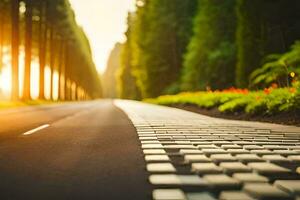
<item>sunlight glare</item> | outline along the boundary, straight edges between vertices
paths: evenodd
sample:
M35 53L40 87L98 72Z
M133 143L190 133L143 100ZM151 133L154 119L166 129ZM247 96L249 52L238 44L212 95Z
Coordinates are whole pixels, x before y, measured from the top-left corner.
M46 66L45 71L45 98L49 100L51 98L50 89L51 72L51 71L49 66Z
M2 91L5 96L5 97L9 97L11 89L11 69L8 67L6 67L2 69L0 76L0 87Z
M37 99L39 96L39 67L38 60L32 60L31 69L31 87L30 85L31 91L31 98L33 99Z
M8 99L10 97L11 85L11 68L8 66L10 66L11 58L9 54L9 48L5 47L3 49L3 67L0 73L0 90L3 96L2 98Z
M11 84L11 57L8 49L4 48L3 61L3 68L0 73L0 90L2 94L1 98L8 99L10 98L12 85ZM31 67L31 98L33 99L37 99L39 95L39 63L37 58L36 58L32 60ZM21 46L19 56L19 95L21 98L23 93L24 71L24 64L25 54L23 49ZM50 77L50 72L49 67L47 67L45 73L45 78ZM50 78L45 80L45 87L50 81ZM48 87L46 87L46 90L49 94L50 90L50 89L49 83ZM47 74L47 70L48 68L48 72ZM50 96L50 94L47 95Z
M52 85L53 89L53 100L58 100L58 86L59 86L58 82L59 78L58 73L57 71L54 71L53 78L53 87Z
M25 57L25 53L23 48L20 48L19 59L19 97L22 97L23 92L23 88L24 76L25 66L23 65L25 65L24 61Z

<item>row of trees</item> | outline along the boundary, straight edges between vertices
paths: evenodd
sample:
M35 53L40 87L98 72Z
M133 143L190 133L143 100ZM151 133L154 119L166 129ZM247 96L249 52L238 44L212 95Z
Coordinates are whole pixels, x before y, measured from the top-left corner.
M128 21L127 40L123 46L121 56L121 63L118 75L119 89L120 96L124 98L142 98L153 97L163 94L191 90L220 89L232 86L243 87L249 87L251 83L249 78L251 73L262 66L267 55L286 52L295 41L300 38L300 2L296 0L287 1L283 0L188 0L137 0L137 10L133 13L129 13Z
M45 69L49 66L51 73L50 88L51 100L54 95L53 83L54 73L58 73L58 98L61 100L67 100L85 98L95 98L101 95L100 81L94 64L92 59L92 55L88 40L83 31L76 23L74 14L69 4L68 0L1 0L0 3L0 45L1 47L0 52L1 69L3 61L4 46L11 50L4 53L10 54L12 71L12 100L19 100L19 72L20 66L19 59L23 48L25 56L24 62L25 68L24 74L23 93L20 97L24 100L31 100L31 69L33 60L38 60L39 66L39 99L45 99Z

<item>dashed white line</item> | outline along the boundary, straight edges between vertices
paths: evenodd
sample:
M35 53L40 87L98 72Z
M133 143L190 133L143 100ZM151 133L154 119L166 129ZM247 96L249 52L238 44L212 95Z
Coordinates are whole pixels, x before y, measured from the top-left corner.
M39 131L46 128L50 126L49 124L45 124L43 125L31 130L24 133L22 134L25 135L29 135Z

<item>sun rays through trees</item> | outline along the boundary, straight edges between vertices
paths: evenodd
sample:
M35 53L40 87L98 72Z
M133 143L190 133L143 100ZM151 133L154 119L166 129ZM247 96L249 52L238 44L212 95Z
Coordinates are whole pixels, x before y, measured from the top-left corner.
M69 0L1 0L0 3L0 69L1 78L0 93L6 97L10 94L12 100L29 100L33 98L56 100L69 100L95 98L100 97L101 91L99 77L92 59L92 54L88 40L84 32L76 23L74 13L68 1Z

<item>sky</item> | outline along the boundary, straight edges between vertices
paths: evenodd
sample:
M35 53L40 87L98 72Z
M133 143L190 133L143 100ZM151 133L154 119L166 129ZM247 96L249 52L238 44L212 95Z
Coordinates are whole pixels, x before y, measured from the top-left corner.
M134 10L135 6L135 0L70 0L71 5L75 12L76 16L76 20L80 26L82 26L89 39L93 53L94 61L97 67L97 70L102 73L104 72L109 55L116 42L120 42L125 41L124 33L127 28L126 21L127 17L127 13Z

